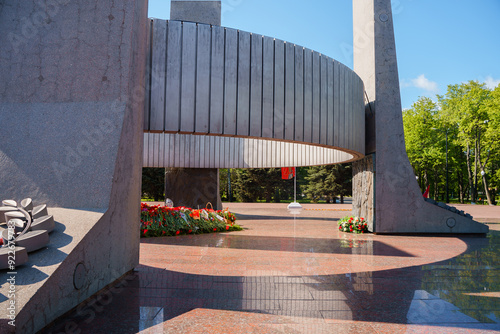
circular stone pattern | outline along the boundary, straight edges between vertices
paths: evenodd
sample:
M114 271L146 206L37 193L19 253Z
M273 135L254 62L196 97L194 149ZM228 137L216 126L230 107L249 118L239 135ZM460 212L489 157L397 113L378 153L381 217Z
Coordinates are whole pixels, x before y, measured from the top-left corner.
M387 22L389 19L388 15L384 13L382 14L380 14L379 18L381 22Z
M446 223L448 227L452 228L456 226L456 221L455 219L450 217L450 218L447 219Z

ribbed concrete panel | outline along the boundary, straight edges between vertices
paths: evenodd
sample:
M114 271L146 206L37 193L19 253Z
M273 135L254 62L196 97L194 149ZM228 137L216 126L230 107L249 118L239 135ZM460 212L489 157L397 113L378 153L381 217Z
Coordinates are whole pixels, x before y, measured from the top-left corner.
M180 134L156 133L144 133L145 152L143 161L144 167L166 167L205 168L268 168L322 165L346 162L354 160L355 155L332 148L290 142L274 141L263 139L233 137ZM175 152L175 159L172 159L172 152ZM175 142L175 148L170 144Z
M145 139L144 166L210 168L264 166L304 166L337 163L359 159L364 156L365 146L363 132L355 129L364 129L364 86L358 76L347 67L324 55L306 48L273 38L232 29L190 22L168 21L153 19L150 28L150 69L147 80L151 88L146 97L145 105L144 132L149 133ZM189 140L178 134L190 135ZM163 136L156 138L153 133Z

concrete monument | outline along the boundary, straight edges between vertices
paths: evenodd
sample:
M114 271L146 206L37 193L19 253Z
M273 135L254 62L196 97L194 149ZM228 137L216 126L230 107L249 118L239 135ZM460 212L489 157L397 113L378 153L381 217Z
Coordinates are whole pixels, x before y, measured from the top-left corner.
M377 233L488 233L488 226L474 221L468 216L444 205L439 206L424 200L406 153L405 146L393 23L391 4L391 0L353 0L354 36L354 70L363 80L368 101L366 107L366 157L354 163L353 170L353 213L367 218L370 230Z
M9 325L4 311L0 320L0 333L15 330L20 333L36 332L52 321L138 265L140 194L143 140L142 129L146 46L147 0L140 0L76 2L64 0L46 1L27 1L5 0L0 3L0 108L0 198L12 198L18 201L28 195L36 202L48 203L49 211L57 220L50 242L43 250L29 255L28 262L16 269L15 327ZM5 282L1 290L0 308L4 310L10 301L4 293Z

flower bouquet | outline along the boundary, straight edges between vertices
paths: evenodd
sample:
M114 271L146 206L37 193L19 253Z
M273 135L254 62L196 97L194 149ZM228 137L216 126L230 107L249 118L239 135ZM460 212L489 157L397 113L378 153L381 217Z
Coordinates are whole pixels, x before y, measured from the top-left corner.
M341 219L340 219L338 223L340 231L350 233L368 233L367 224L364 218L357 217L351 216L347 216Z
M169 207L157 205L151 206L145 203L141 203L141 237L173 236L183 234L195 234L226 231L238 231L243 229L235 224L236 218L228 209L218 211L211 209L201 209L197 210L185 207Z

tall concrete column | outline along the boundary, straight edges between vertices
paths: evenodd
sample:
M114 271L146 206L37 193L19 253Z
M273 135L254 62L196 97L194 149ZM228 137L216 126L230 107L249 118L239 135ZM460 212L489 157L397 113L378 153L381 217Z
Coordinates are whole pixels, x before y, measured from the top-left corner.
M176 206L186 206L195 208L204 207L209 202L218 210L222 209L222 204L219 192L219 169L197 168L167 168L165 179L165 193L166 197L172 199ZM205 0L191 1L193 0L171 0L171 6L170 19L175 20L195 22L219 26L221 25L221 1Z
M391 0L353 0L354 70L363 79L368 100L366 107L366 141L367 157L353 164L353 213L364 216L369 220L371 230L377 233L487 233L488 227L453 211L447 210L445 205L437 206L424 200L406 153L403 125L397 62L391 4Z

